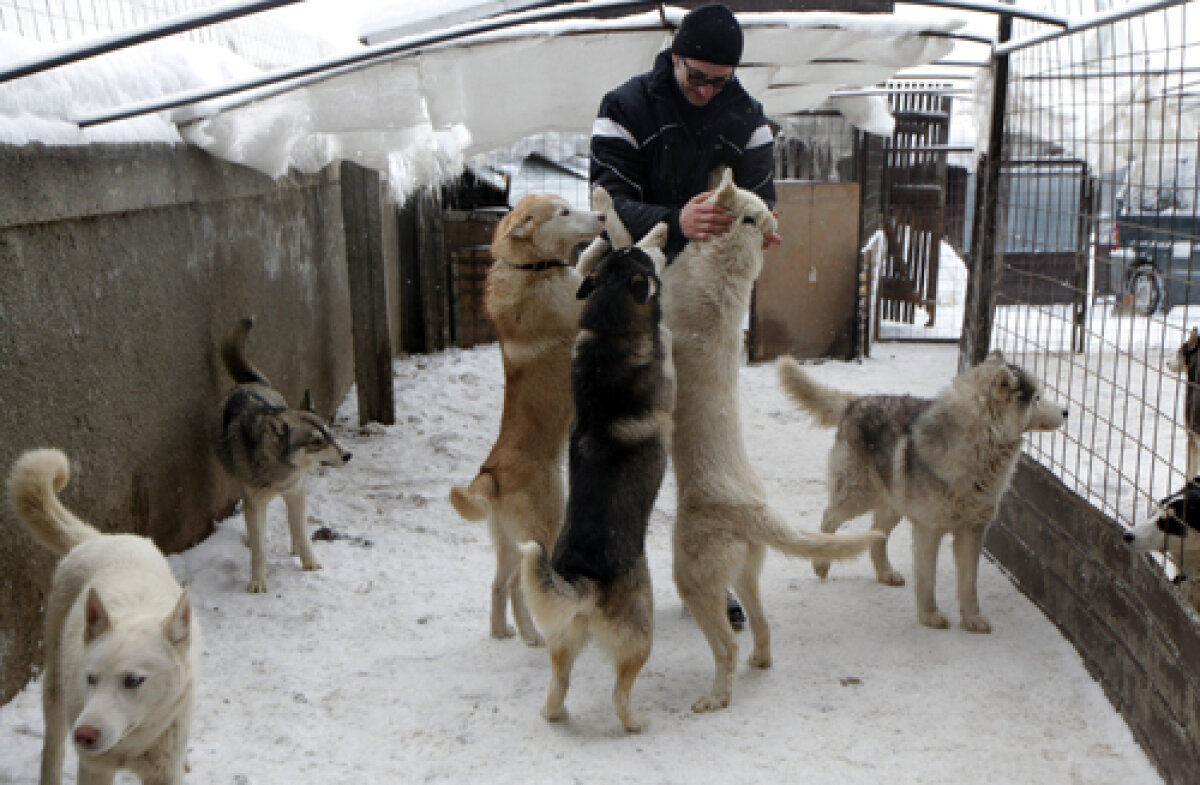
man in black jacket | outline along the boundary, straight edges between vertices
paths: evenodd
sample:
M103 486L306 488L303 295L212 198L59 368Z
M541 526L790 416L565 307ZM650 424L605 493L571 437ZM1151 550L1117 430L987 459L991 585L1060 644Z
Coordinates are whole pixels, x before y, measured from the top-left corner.
M696 8L684 17L669 49L658 53L652 71L635 77L604 96L594 125L591 142L590 180L602 186L612 195L617 213L636 241L663 220L671 227L666 253L671 258L691 239L702 239L728 231L732 219L724 208L706 203L708 175L719 165L731 166L737 185L755 191L770 206L775 206L773 137L760 103L746 92L733 74L742 54L743 33L731 9L719 3ZM767 245L781 241L777 234L770 235Z
M652 70L633 78L603 97L591 139L590 178L592 185L602 185L612 197L616 211L636 242L662 220L671 230L665 251L670 260L690 241L728 232L733 218L722 206L706 203L708 175L720 164L731 167L736 185L756 192L771 208L775 204L773 136L760 103L745 91L734 75L743 50L743 32L732 11L721 3L696 8L685 15L669 49L658 53ZM736 631L744 628L745 614L731 592L728 599L729 618ZM774 231L764 239L764 248L782 241Z

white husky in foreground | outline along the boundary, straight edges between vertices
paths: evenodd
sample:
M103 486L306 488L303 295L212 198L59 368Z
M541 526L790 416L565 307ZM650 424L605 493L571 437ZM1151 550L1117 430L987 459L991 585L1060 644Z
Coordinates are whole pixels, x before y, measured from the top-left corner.
M182 783L200 649L199 631L192 613L188 590L178 585L161 553L149 539L134 535L105 535L64 509L56 495L70 479L67 456L55 449L28 451L17 460L9 479L9 495L17 514L39 542L62 558L56 569L46 610L43 704L45 728L40 785L56 785L61 782L65 742L69 731L79 758L77 781L82 785L112 782L117 769L133 771L148 785Z

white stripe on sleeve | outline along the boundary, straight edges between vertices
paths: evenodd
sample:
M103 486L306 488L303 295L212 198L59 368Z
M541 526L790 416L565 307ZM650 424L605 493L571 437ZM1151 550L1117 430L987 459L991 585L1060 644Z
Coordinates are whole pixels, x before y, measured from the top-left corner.
M765 124L760 126L754 131L746 145L746 149L754 148L772 143L773 137L768 125Z
M593 136L620 138L636 149L639 147L633 135L625 128L611 119L603 117L598 117L594 123L592 131Z

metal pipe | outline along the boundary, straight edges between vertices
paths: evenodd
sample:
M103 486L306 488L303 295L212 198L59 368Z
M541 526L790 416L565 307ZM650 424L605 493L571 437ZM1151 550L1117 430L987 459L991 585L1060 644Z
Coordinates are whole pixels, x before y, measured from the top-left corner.
M1045 12L1020 8L1004 3L985 0L901 0L906 4L934 6L991 13L1010 18L1016 18L1064 27L1070 26L1070 18L1061 15Z
M1065 30L1054 31L1035 35L997 45L994 50L994 56L1007 55L1013 52L1080 32L1171 7L1185 4L1189 0L1148 0L1097 14L1084 20L1073 20Z
M203 12L181 15L128 32L97 36L66 47L52 54L35 57L0 69L0 84L92 57L201 27L238 18L302 1L298 0L240 0Z
M553 20L588 14L597 10L617 8L657 7L662 4L654 0L589 0L585 2L506 14L477 22L467 23L429 34L414 36L389 43L368 47L360 51L297 67L277 70L249 79L219 87L194 89L131 105L106 113L76 119L76 125L83 128L161 111L334 70L345 72L407 51L529 22Z

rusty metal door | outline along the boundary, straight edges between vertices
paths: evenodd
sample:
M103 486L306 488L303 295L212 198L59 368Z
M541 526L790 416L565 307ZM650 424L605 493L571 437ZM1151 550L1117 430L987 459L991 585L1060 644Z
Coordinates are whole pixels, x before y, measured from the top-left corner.
M935 323L939 256L943 229L950 109L951 97L930 92L905 92L891 95L891 107L896 123L891 143L885 149L885 164L883 170L883 227L888 249L878 274L874 335L879 335L879 323L886 320L913 325L918 308L925 311L927 328Z

